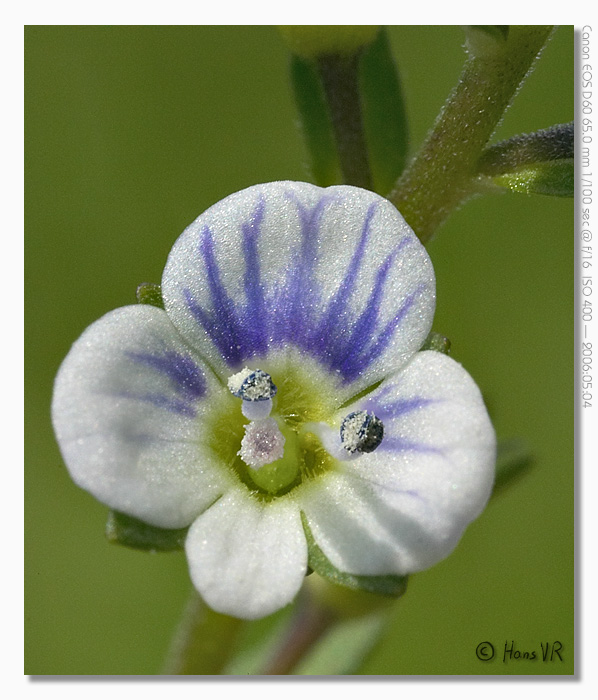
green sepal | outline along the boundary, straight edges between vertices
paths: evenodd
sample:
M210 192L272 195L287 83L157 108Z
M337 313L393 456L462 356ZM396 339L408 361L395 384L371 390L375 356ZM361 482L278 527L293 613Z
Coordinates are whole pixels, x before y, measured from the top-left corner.
M137 287L136 296L138 303L150 305L163 309L165 308L161 291L161 286L153 283L142 283Z
M378 34L375 41L366 49L360 59L359 78L363 116L370 165L375 191L384 194L389 192L404 169L408 153L408 123L400 80L386 31L384 27Z
M451 346L451 342L447 337L435 332L430 332L430 333L419 351L430 350L442 353L448 356Z
M511 486L520 478L527 474L533 464L533 456L529 447L523 439L517 438L500 440L497 447L497 459L495 473L495 481L492 496L501 493Z
M570 123L559 125L530 134L520 135L492 146L484 151L478 163L478 172L482 186L488 185L526 194L540 194L552 196L569 197L574 196L574 124Z
M326 103L322 84L315 63L293 54L290 60L290 75L301 126L309 159L311 172L316 185L326 187L342 181L338 153L334 138L332 124Z
M311 568L323 578L337 585L354 590L377 594L383 596L397 598L405 593L407 585L407 576L390 575L374 576L355 575L338 570L328 559L315 541L305 514L301 511L301 517L308 547L308 561Z
M174 529L165 529L152 526L133 517L117 511L110 510L106 526L106 536L109 542L148 552L163 552L183 550L188 528Z

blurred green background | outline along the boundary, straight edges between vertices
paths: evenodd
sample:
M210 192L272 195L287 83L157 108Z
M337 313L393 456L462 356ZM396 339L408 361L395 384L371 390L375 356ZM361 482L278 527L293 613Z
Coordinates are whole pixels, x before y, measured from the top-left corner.
M88 325L111 309L134 302L138 282L159 282L168 252L182 229L212 203L255 182L309 178L287 75L288 53L274 27L180 26L28 26L26 36L26 667L26 674L157 674L190 588L183 554L150 555L107 544L103 536L107 509L70 482L54 440L49 415L53 378L70 345ZM359 671L364 674L570 674L574 672L573 465L573 201L508 194L474 200L455 213L429 247L437 274L438 306L434 329L452 338L454 357L465 365L485 394L499 437L524 437L534 450L535 466L531 473L493 501L448 560L412 578L406 596L395 605L389 629ZM462 31L458 27L404 26L389 29L405 90L413 146L421 142L458 75L464 59ZM499 128L496 139L573 120L573 28L560 26ZM537 650L540 660L503 662L504 643L513 640L520 651ZM564 662L542 663L539 644L559 640ZM495 645L498 657L484 664L475 657L476 645L487 640Z

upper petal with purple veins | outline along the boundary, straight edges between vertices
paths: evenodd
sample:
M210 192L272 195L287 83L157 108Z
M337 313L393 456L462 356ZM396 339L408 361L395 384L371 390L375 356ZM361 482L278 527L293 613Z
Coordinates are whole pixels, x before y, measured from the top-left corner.
M430 328L435 302L435 286L432 266L424 249L394 207L384 199L368 191L342 186L323 189L304 183L281 182L253 187L231 196L213 206L188 227L173 248L161 282L167 311L181 332L224 377L250 360L259 365L259 359L293 347L314 358L337 379L340 402L400 367L420 347Z

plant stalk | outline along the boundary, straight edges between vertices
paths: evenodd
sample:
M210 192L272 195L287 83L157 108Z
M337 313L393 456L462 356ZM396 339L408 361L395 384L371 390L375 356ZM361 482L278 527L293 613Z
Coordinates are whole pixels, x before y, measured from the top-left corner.
M342 173L345 184L371 189L373 185L364 130L359 83L359 53L351 56L323 55L318 58L317 65L330 115Z
M423 243L427 242L449 214L471 195L479 157L537 56L548 39L553 26L510 26L507 40L495 50L476 55L471 53L466 62L458 83L450 95L421 149L399 179L388 197L397 207Z
M234 644L243 621L239 619L212 611L202 600L194 589L184 610L182 619L175 633L162 675L214 675L220 673L234 649Z
M318 604L310 594L304 588L297 603L297 607L290 625L280 646L273 657L264 668L262 675L289 675L298 664L314 646L326 633L338 619L333 611Z

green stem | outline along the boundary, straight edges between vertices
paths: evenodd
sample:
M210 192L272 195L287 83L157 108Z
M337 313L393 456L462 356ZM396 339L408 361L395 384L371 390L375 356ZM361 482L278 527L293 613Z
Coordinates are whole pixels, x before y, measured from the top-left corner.
M175 633L164 669L163 675L212 675L220 673L234 649L234 644L243 621L239 619L217 613L208 608L195 591L193 591L186 607L180 624Z
M483 55L469 55L458 83L449 97L434 126L419 152L398 181L389 198L397 207L422 241L426 243L449 214L472 193L472 184L479 157L516 92L551 33L552 26L511 26L504 45Z
M329 110L342 173L346 184L372 189L372 182L360 100L359 79L359 53L351 56L325 55L319 57L317 64Z
M274 656L262 671L262 675L286 675L291 674L293 670L304 657L325 634L338 619L336 615L329 609L319 605L304 587L298 600L291 624Z

